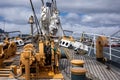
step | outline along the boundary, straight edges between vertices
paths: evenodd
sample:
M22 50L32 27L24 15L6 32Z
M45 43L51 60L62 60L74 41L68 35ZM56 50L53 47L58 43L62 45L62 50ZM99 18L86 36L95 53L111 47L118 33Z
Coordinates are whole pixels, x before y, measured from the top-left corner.
M11 72L9 71L0 71L0 74L9 74Z
M0 69L0 71L10 71L10 69Z
M10 74L0 74L0 77L9 77Z

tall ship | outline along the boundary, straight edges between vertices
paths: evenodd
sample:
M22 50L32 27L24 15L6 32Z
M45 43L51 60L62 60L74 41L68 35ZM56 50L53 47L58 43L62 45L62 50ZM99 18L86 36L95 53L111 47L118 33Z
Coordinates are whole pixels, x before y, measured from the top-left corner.
M120 37L107 36L98 34L88 33L83 32L77 36L79 38L75 38L75 37L71 35L67 35L66 32L72 32L68 30L63 30L61 23L61 21L59 15L59 11L57 7L57 3L56 0L49 0L49 2L45 2L45 0L41 0L41 4L42 4L41 8L40 19L37 18L33 2L30 0L30 5L33 12L33 15L30 16L28 22L30 24L31 30L31 34L28 36L23 37L21 36L15 38L10 39L7 35L0 45L0 80L53 80L120 80ZM119 30L118 32L113 35L120 33L119 32Z

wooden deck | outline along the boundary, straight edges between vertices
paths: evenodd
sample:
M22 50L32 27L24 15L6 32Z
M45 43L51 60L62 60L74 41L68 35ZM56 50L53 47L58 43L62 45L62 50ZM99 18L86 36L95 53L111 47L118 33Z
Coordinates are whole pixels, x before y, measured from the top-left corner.
M85 61L84 68L86 68L88 72L87 72L86 76L91 79L94 80L120 80L120 69L116 68L112 66L111 65L111 69L110 70L106 69L107 66L97 61L93 58L86 55L83 55L75 54L73 50L70 50L66 48L62 48L66 53L68 56L69 60L65 59L61 59L60 64L60 69L61 69L63 74L65 74L67 75L64 75L65 79L66 80L71 79L70 73L71 63L70 65L70 60L74 59L78 59L83 60Z

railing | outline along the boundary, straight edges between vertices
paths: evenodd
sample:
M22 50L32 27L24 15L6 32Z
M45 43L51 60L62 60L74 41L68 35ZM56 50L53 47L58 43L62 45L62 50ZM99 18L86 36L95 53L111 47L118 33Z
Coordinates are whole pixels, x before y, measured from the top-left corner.
M94 53L94 55L96 54L96 40L98 36L104 36L104 37L107 37L109 45L108 46L107 48L108 49L107 52L106 51L103 51L103 53L109 55L109 58L108 58L109 60L113 60L113 57L116 58L119 60L120 59L120 38L117 38L117 37L106 36L106 35L93 34L93 33L79 33L79 36L80 36L80 34L82 34L82 37L89 39L89 38L92 39L91 45L89 45L89 52L88 52L88 56L89 56ZM119 47L112 47L112 40L114 39L114 40L118 40L119 41ZM117 50L116 48L118 48ZM113 53L116 53L116 54ZM73 33L74 34L74 33ZM94 45L94 46L93 46ZM117 54L117 55L116 54ZM94 57L95 57L95 56ZM120 62L120 61L119 62Z

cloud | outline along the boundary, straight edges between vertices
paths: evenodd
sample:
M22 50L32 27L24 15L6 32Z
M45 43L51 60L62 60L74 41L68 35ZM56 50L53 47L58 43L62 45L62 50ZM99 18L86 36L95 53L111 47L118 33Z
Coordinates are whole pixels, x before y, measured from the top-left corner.
M83 33L81 32L89 33L100 34L111 35L117 31L120 30L120 27L116 26L117 27L108 27L104 26L100 27L102 26L96 27L91 27L83 25L77 24L72 25L68 23L67 23L63 25L63 29L65 30L69 30L74 32L75 33ZM112 32L112 33L111 34L111 32ZM79 35L78 34L78 36L79 36Z
M0 22L0 27L1 25L0 29L1 28L6 31L8 32L15 31L21 31L23 34L23 32L27 34L28 33L29 35L30 31L30 25L29 24L23 25L16 24L12 23L5 23L4 25L4 22Z
M120 26L120 15L116 13L100 13L94 14L96 13L86 14L80 15L77 13L70 13L66 14L66 16L61 17L62 23L66 24L65 23L75 24L79 24L86 25L92 27L97 27L104 26L108 27L115 26Z
M80 33L84 31L90 33L103 34L108 35L112 35L112 33L114 33L119 30L120 30L119 21L120 23L119 17L120 19L120 15L118 14L111 13L111 14L106 13L92 14L85 14L80 16L79 14L75 13L70 13L66 14L66 16L61 17L61 22L62 20L63 26L62 24L63 29L67 30L71 30L75 32Z
M1 8L4 7L8 7L6 8L11 7L23 7L30 8L30 0L1 0L0 2L0 6ZM34 6L38 8L39 6L40 8L41 4L40 0L32 0L33 4L37 4L35 5Z
M75 13L68 13L64 16L60 16L61 20L63 24L68 23L72 24L79 23L80 23L81 17L79 14Z
M84 17L83 15L82 22L91 22L93 18L91 17L93 16L86 15Z
M68 19L78 19L79 17L79 15L75 13L67 13L69 14L65 17Z
M81 22L84 23L93 23L99 25L109 25L107 26L116 25L114 26L120 25L120 15L117 13L99 13L97 14L92 14L84 15L82 18Z
M57 4L58 8L59 9L61 13L67 13L64 15L61 14L60 16L62 24L62 27L65 29L69 28L70 29L74 25L73 30L77 30L78 29L81 31L89 31L97 33L102 33L102 32L106 34L110 34L110 32L117 31L119 28L120 30L120 9L119 11L120 5L120 0L57 0ZM4 22L5 19L6 23L6 30L10 31L11 30L15 29L16 30L20 29L23 33L29 32L27 28L29 27L28 24L28 18L29 18L31 14L33 14L30 4L29 0L1 0L0 3L0 22ZM39 19L40 13L41 1L39 0L32 0L34 5L35 10L38 17ZM109 31L104 31L107 29ZM77 25L79 26L76 26ZM23 28L24 27L26 28Z
M16 24L23 24L27 23L29 16L32 14L30 10L25 8L18 7L14 8L16 7L12 8L4 8L0 9L0 15L2 15L3 16L5 21L8 22L10 22Z
M99 13L97 12L101 13L99 12L105 12L109 13L116 12L114 13L119 12L120 12L118 9L119 9L120 5L119 6L120 2L119 0L114 0L116 1L112 0L78 0L80 1L76 0L57 0L58 4L58 6L62 12L63 11L70 12L68 11L72 12L85 13Z

